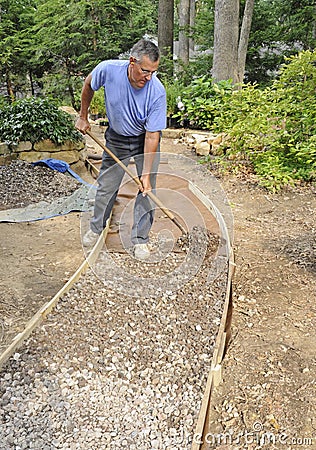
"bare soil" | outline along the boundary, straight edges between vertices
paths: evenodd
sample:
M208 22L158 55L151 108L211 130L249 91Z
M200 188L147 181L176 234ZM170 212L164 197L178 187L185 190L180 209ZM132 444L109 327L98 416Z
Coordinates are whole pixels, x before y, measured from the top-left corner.
M211 448L225 449L244 448L250 449L265 448L271 449L316 448L315 432L316 428L315 350L316 346L315 328L316 266L315 216L316 198L314 188L300 188L277 194L272 194L239 179L228 178L222 181L233 208L234 220L236 271L234 279L234 296L233 337L223 364L223 382L215 391L210 427L213 434L221 433L215 440L212 435L208 442L214 442ZM267 434L272 433L268 441Z
M206 447L221 449L269 449L316 448L315 371L316 359L315 314L316 271L315 218L316 197L314 187L302 187L275 194L269 193L245 177L225 176L220 181L231 204L234 217L234 247L236 267L234 282L232 339L223 362L223 382L215 389L210 414L210 433ZM37 222L16 224L0 223L1 278L0 325L0 347L8 342L43 303L51 298L75 270L83 259L80 237L80 214L74 213L69 215ZM166 138L162 144L162 151L183 154L189 157L196 158L193 152L184 145ZM264 433L270 431L270 441L266 443ZM90 178L87 174L79 173L83 177Z

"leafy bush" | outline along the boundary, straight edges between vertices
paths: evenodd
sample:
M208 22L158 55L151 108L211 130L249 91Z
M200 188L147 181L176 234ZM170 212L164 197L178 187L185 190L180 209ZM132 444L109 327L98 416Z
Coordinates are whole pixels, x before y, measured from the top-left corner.
M90 105L90 109L89 109L91 114L98 114L102 116L102 117L106 117L106 111L104 95L104 90L103 88L96 91L95 91Z
M4 107L10 103L10 100L8 96L0 95L0 110Z
M210 129L224 102L231 96L232 88L232 83L229 81L223 81L216 84L212 83L212 79L206 76L203 76L192 81L192 82L189 86L185 88L181 94L182 110L174 115L182 120L189 121L190 127L200 129Z
M46 139L50 139L57 144L61 144L68 140L73 141L80 141L81 137L80 133L75 129L71 117L65 112L60 110L51 102L46 99L30 97L26 99L15 101L14 103L5 106L0 109L0 140L9 144L15 143L16 144L21 141L29 141L33 143Z
M281 69L279 79L274 82L271 87L263 90L252 89L252 97L256 103L246 114L228 127L222 121L220 127L226 129L231 137L231 144L230 153L237 153L248 156L261 180L262 184L269 188L277 189L287 184L294 184L297 180L312 181L316 179L316 162L315 145L316 123L316 101L315 97L316 83L316 52L306 51L288 59ZM244 110L244 100L248 98L247 88L236 95L242 110ZM229 108L234 105L231 101ZM235 103L234 108L239 107Z
M183 90L183 86L176 80L172 80L172 82L162 80L165 88L166 89L167 107L167 115L171 117L175 117L175 116L178 111L178 104L181 92Z
M43 97L51 101L58 106L71 106L76 109L80 109L80 97L82 86L82 78L73 76L69 77L65 77L65 74L61 73L49 73L45 73L38 81L34 76L34 81L40 82L41 87L40 91Z
M298 181L315 181L316 175L316 52L305 51L287 59L280 71L279 78L269 87L262 89L255 85L245 85L240 89L233 89L229 83L212 84L212 80L204 77L193 81L190 86L183 91L182 98L184 109L181 113L182 118L187 117L193 126L218 133L223 132L229 136L222 146L222 155L214 158L216 163L226 167L230 165L234 169L247 165L251 166L260 179L260 183L270 189L276 190L287 184L294 184Z

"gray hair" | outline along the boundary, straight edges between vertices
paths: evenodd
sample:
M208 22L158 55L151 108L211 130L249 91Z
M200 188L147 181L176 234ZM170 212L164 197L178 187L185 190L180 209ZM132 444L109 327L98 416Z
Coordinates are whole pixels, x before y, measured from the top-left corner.
M159 48L158 48L156 44L151 41L147 39L141 39L132 48L130 56L134 57L135 58L140 61L141 61L143 56L147 56L150 60L151 62L155 62L159 60L160 56Z

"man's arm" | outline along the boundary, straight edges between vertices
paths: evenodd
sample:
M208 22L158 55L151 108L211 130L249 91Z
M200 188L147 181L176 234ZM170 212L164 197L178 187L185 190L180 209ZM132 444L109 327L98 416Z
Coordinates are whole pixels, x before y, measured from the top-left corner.
M91 72L85 79L81 94L81 105L78 119L76 122L75 126L81 133L85 134L88 129L90 129L90 125L88 119L88 115L89 109L94 93L93 89L91 87L91 81L92 77Z
M145 195L152 189L150 181L150 175L152 167L153 162L156 155L157 149L159 144L160 136L160 131L152 132L146 131L145 137L144 150L144 157L143 170L142 174L141 179L143 186L143 190L140 191Z

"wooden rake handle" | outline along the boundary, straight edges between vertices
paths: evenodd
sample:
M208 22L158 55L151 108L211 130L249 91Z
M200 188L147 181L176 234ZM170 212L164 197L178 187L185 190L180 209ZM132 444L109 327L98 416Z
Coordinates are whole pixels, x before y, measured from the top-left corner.
M143 187L142 183L138 176L135 176L115 154L109 149L89 130L87 130L86 133L88 135L119 165L130 177L139 187ZM166 216L172 220L175 225L181 230L182 234L187 234L185 229L177 219L171 212L159 199L153 192L149 191L146 194L162 211Z

